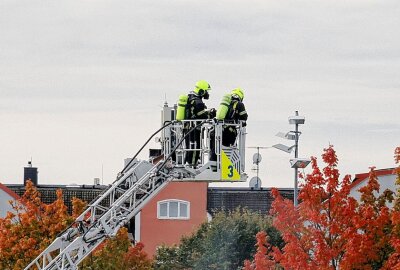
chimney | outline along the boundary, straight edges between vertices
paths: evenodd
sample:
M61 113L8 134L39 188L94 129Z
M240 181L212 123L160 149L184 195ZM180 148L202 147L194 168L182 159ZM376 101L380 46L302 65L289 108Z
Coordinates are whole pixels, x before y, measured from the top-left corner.
M38 184L38 172L37 167L32 167L32 161L28 161L28 165L25 167L24 168L24 187L29 179L36 187Z

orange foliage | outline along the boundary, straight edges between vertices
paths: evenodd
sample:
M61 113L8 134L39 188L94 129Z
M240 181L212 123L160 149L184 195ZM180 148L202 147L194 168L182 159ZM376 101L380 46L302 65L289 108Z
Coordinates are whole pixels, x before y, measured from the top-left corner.
M395 207L396 211L400 211L400 147L397 147L395 151L395 161L397 165L398 163L398 167L396 168L394 173L397 174L396 185L397 183L397 196L395 202L394 209Z
M72 199L73 211L72 216L68 214L66 205L64 203L61 190L56 190L57 198L52 204L45 204L41 202L39 193L32 182L28 181L25 190L26 190L19 202L10 202L15 213L8 212L6 218L0 218L0 269L9 270L16 270L23 269L35 258L56 238L57 234L62 231L75 220L86 207L86 203L79 199L75 198ZM98 247L91 258L83 263L81 269L125 269L129 270L140 269L151 269L151 261L143 250L143 244L138 243L134 246L131 245L126 228L122 228L115 238L107 240ZM93 256L95 259L93 263Z
M275 269L276 264L273 257L269 254L273 254L271 245L267 242L267 236L266 232L262 231L262 232L257 233L256 237L257 241L256 245L257 249L256 253L254 257L254 263L253 268L249 268L249 269L258 270L262 270Z
M85 209L87 205L87 202L81 200L81 199L74 197L72 199L72 218L75 220Z
M385 269L390 270L388 269L392 269L399 270L400 268L400 147L397 147L395 151L395 161L398 166L395 170L395 172L397 175L396 183L398 188L397 189L396 200L395 200L393 212L391 214L391 220L393 225L391 238L390 241L391 246L394 248L394 252L390 255L385 265Z
M393 200L393 191L384 191L381 196L376 196L380 187L374 169L371 168L368 184L359 190L361 194L361 201L357 202L354 198L350 196L351 184L350 176L346 176L339 182L338 160L333 147L329 146L323 153L322 158L326 165L321 171L317 163L316 158L312 158L312 172L306 176L299 195L300 202L298 208L294 207L292 201L282 198L276 189L271 190L275 199L272 206L271 213L274 217L274 226L280 231L285 242L285 247L281 250L269 248L265 241L261 241L262 235L258 235L258 249L253 263L246 261L244 270L262 269L273 269L273 261L286 269L388 269L400 269L400 192L397 192L397 200L394 208L390 208L387 204ZM396 148L395 156L396 163L400 163L400 148ZM400 164L397 170L399 184L400 182Z
M123 258L125 267L124 269L129 270L148 270L152 269L152 266L151 261L148 257L147 253L144 252L144 245L140 242L139 242L134 245L136 246L129 247L128 251L127 252L124 256Z
M57 190L57 199L51 204L45 204L41 202L39 193L32 182L28 181L25 188L25 192L19 202L10 202L15 213L8 212L6 217L0 219L0 269L22 269L44 249L51 243L58 233L65 229L72 221L72 217L68 215L67 208L64 203L61 190Z
M284 268L306 269L336 269L340 266L364 263L366 259L364 256L358 256L349 250L354 249L362 249L363 245L359 241L358 228L353 224L358 224L360 218L356 210L357 206L356 200L349 196L350 192L350 176L346 176L339 182L339 172L337 168L338 159L332 145L325 149L322 158L326 165L321 172L318 166L316 158L312 158L312 173L307 175L299 196L300 202L299 206L296 210L291 201L283 199L275 189L273 194L275 198L272 208L272 213L275 217L274 224L281 233L286 244L281 253L274 256Z
M144 270L151 270L151 260L147 257L148 255L143 251L144 245L140 242L133 246L132 245L128 237L128 233L127 229L123 227L118 232L116 236L103 242L93 253L93 255L85 260L80 268L81 270L98 269L105 269Z
M257 243L256 244L257 248L253 263L247 260L244 262L244 266L243 270L268 270L277 269L277 264L274 256L279 257L280 253L278 249L270 245L267 240L267 236L266 232L262 231L256 234Z
M254 270L254 268L250 261L249 260L245 260L244 265L244 266L243 270Z

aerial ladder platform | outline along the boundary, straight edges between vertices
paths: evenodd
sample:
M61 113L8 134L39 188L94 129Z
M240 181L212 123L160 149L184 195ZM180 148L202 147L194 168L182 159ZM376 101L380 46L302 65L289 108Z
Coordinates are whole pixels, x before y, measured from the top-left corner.
M97 198L89 204L85 211L65 230L36 258L24 269L55 270L78 269L78 265L107 238L114 237L120 228L127 225L130 220L137 215L146 204L171 181L241 182L248 180L245 171L245 144L246 130L241 123L228 123L211 119L207 120L190 120L178 121L174 120L176 109L165 104L162 111L162 127L154 133L150 137L130 161L117 176L115 181ZM161 156L154 160L138 160L137 156L154 136L160 132L162 136L156 140L161 143ZM229 127L235 128L238 134L235 144L228 147L222 145L222 129ZM191 151L199 151L199 164L185 164L185 156ZM197 129L200 133L200 145L185 144L185 140ZM210 157L213 150L216 155L216 160L211 161Z

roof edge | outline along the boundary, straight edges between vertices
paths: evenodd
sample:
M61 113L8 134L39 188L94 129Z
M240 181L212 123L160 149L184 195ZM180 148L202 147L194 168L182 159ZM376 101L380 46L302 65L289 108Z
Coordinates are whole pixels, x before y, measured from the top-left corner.
M350 186L351 190L353 188L365 180L369 178L370 171L366 173L363 173L355 174L355 176ZM395 174L395 168L385 168L387 169L382 169L374 170L375 173L377 177L382 176Z
M16 200L19 200L20 198L20 196L19 196L13 191L6 186L4 184L0 183L0 189L4 191L9 195Z

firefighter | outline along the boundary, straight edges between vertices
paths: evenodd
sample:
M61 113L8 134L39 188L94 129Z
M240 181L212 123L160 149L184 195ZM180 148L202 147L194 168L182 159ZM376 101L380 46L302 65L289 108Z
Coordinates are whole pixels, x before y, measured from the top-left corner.
M241 121L242 126L246 126L246 122L248 118L248 115L245 108L244 103L243 105L244 93L241 88L236 88L231 91L230 96L231 94L231 99L230 103L227 107L227 111L224 117L224 121L228 123L231 122L237 124ZM223 129L222 136L222 145L229 147L235 144L236 139L237 135L237 129L233 126L227 126Z
M216 113L215 109L209 109L208 111L203 99L209 99L209 92L211 88L208 82L204 80L199 80L201 81L196 82L194 90L188 94L187 103L185 107L185 120L210 119L214 117ZM201 131L201 126L199 126L189 134L185 141L186 149L200 149ZM196 167L200 156L200 151L187 151L185 158L185 162L194 167ZM200 122L196 121L189 126L185 126L186 132L192 128Z
M242 126L246 126L246 121L248 117L245 107L243 103L244 93L241 88L234 88L230 93L223 96L220 106L216 113L216 121L223 121L226 123L238 124L240 120L242 125ZM222 134L222 146L230 147L234 145L236 140L237 134L237 130L235 126L230 126L228 125L223 127ZM217 161L217 154L215 151L215 144L214 140L211 140L211 146L210 144L211 152L210 161ZM212 133L211 136L213 138L216 136ZM215 170L215 167L211 167Z

